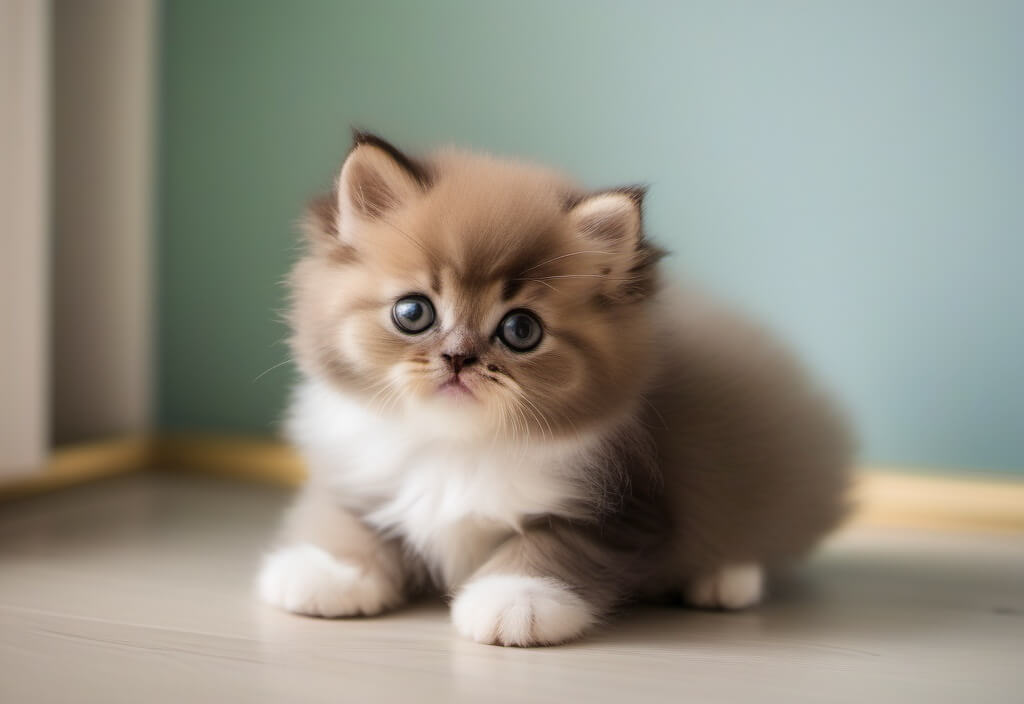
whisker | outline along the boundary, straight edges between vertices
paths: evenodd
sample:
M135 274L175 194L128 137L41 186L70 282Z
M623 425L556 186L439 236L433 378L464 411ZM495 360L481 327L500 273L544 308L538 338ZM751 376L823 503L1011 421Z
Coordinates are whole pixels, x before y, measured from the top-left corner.
M550 258L539 263L522 271L523 274L555 261L574 256L585 254L598 254L609 255L613 254L610 252L594 250L582 250L565 254Z
M647 397L640 393L639 396L650 408L655 414L661 422L665 430L669 430L669 427L664 417L657 408Z
M558 290L554 286L542 280L533 278L517 278L511 280L516 281L525 281L538 283L543 285L556 292L557 294Z
M544 423L547 429L547 438L554 439L554 431L550 424L550 423L533 401L528 398L525 394L520 392L518 396L519 400L526 403L531 409L531 415L539 422L537 424Z
M389 392L385 398L380 408L380 414L388 413L400 398L400 392L397 387L389 388Z
M516 411L518 418L522 421L521 425L524 431L525 437L525 444L529 444L531 439L529 424L521 407L517 406L512 406Z
M392 383L389 381L382 386L372 395L366 404L372 408L375 407L377 399L383 394L391 391Z
M532 401L529 405L534 408L534 412L539 421L543 422L547 430L547 435L550 440L554 440L555 435L554 430L549 420Z
M389 226L426 254L429 254L428 250L421 242L411 235L403 230L386 218L380 218L380 221ZM359 196L364 210L367 210L366 206L367 202L365 194L361 183L359 186Z
M549 436L545 432L543 427L540 426L541 421L538 417L536 413L528 407L522 407L522 410L529 413L531 418L537 423L537 426L541 433L541 438L543 439Z
M410 234L402 229L386 218L382 218L382 221L401 235L408 241L418 247L423 252L429 255L427 248L418 240Z
M286 364L290 363L293 360L289 357L283 361L276 364L270 367L262 372L253 379L253 383L257 382L264 376L270 372Z
M612 281L633 281L638 280L638 277L615 278L597 274L569 274L565 275L554 275L525 279L523 280L535 281L539 282L543 280L558 279L583 278L597 278Z

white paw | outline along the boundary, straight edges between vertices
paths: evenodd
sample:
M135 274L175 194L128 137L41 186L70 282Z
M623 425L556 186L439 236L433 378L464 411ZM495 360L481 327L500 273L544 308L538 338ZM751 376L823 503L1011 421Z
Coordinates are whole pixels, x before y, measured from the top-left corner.
M692 605L704 608L743 609L754 605L760 601L763 595L763 570L759 565L752 563L731 565L721 568L717 571L696 579L689 585L687 599Z
M291 612L313 616L332 617L376 614L398 602L398 592L389 581L372 572L367 572L357 566L337 559L327 552L311 544L300 544L280 549L266 556L257 583L258 596L265 602Z
M594 622L595 618L587 604L566 585L557 579L509 575L492 575L471 581L458 593L452 605L452 619L457 630L463 635L481 643L511 646L528 646L558 644L575 638Z

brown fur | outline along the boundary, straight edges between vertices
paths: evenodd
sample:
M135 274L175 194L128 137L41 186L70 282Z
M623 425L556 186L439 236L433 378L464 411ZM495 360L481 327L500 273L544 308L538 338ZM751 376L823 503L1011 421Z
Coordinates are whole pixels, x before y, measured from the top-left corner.
M635 399L652 365L650 321L642 300L657 282L654 265L661 252L641 238L621 254L601 238L583 242L571 227L566 194L578 203L582 198L578 188L547 170L452 151L439 153L429 162L435 183L425 191L417 176L405 186L417 194L416 207L402 207L382 217L378 201L394 198L376 179L361 178L357 197L371 199L359 243L348 242L338 235L339 208L329 195L315 200L305 221L311 256L300 261L291 277L294 299L291 318L296 359L307 374L326 374L347 391L371 396L382 391L382 379L372 377L402 360L421 358L448 342L429 335L411 340L397 338L380 309L389 307L396 295L443 287L459 291L458 309L466 325L456 332L472 349L488 349L486 360L500 367L493 383L521 389L536 405L537 422L547 432L578 431L621 410ZM555 346L527 358L492 344L490 327L480 328L489 313L511 300L538 311ZM341 320L347 321L360 344L375 358L370 370L353 368L336 354L335 336ZM545 392L556 384L564 391L556 396ZM396 282L397 288L381 291L385 282ZM374 184L371 194L363 190L367 180ZM378 149L362 141L356 149Z
M468 373L487 431L515 442L544 442L600 432L604 450L577 478L587 499L568 514L532 516L481 565L475 575L515 573L560 578L602 614L624 599L676 592L698 577L733 562L781 566L803 554L841 518L851 447L842 419L788 353L758 327L688 291L661 290L657 262L663 252L648 242L641 229L642 188L614 190L628 201L620 210L590 207L600 199L547 169L451 150L412 160L384 141L359 132L335 193L313 201L305 221L309 250L292 272L292 347L302 371L387 414L395 395L428 400L447 373L440 356L453 351L480 359ZM402 572L395 543L376 536L352 516L324 518L323 502L307 495L290 532L302 537L304 523L337 520L340 543L329 551L367 565L377 560L396 590L408 589L424 571L414 558ZM387 313L397 297L416 292L436 298L441 292L455 302L456 324L414 336L397 335ZM535 352L516 354L495 339L494 328L502 313L513 308L529 308L542 319L546 339ZM396 391L393 372L400 368L403 380Z

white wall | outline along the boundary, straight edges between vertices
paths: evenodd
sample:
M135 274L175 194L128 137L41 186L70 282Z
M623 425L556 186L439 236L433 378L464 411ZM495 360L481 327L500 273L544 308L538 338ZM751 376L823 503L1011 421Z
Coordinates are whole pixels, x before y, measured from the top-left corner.
M155 0L54 0L54 243L54 300L53 373L54 432L57 443L148 430L151 416L152 319L151 274L155 42L157 13Z
M0 476L40 467L46 454L48 442L47 381L47 227L48 3L44 0L0 0Z

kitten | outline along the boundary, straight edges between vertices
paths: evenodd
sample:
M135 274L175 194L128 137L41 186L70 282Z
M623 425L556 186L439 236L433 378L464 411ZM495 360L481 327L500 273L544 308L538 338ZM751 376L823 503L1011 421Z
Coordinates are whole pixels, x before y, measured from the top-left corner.
M839 416L791 358L760 329L688 291L663 290L659 283L660 250L643 235L640 188L587 192L547 169L451 150L414 160L375 136L358 132L332 194L314 202L306 220L308 249L292 273L292 350L305 379L296 391L288 431L308 462L311 476L285 521L280 544L266 558L257 585L263 600L292 612L328 617L378 614L433 586L452 594L452 619L458 632L479 642L523 646L553 644L575 639L627 600L680 595L698 607L734 609L754 605L762 596L764 571L799 558L841 519L851 444Z

